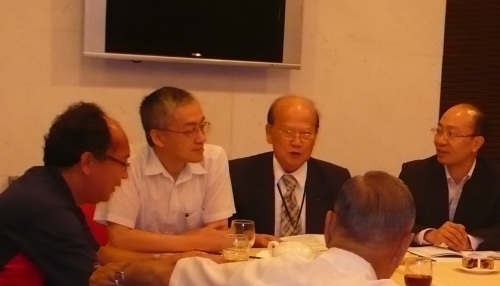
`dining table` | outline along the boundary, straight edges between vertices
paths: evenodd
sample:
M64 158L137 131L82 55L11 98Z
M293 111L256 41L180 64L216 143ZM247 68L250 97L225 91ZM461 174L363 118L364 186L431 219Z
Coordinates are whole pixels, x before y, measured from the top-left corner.
M466 272L460 268L461 264L461 258L435 258L433 264L433 278L431 286L500 286L500 273L498 270L498 266L495 267L496 271L488 273L476 273ZM405 286L404 277L405 265L404 267L404 261L395 271L391 278L395 283L401 286ZM256 256L263 251L267 250L260 248L255 248L250 251L250 255ZM408 253L405 257L410 257L414 255Z

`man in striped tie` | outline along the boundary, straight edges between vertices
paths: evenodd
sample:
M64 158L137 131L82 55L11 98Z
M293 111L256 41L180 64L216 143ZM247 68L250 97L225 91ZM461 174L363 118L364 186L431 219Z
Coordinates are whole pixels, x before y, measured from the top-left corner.
M310 99L300 96L288 95L277 98L268 109L267 122L265 129L267 142L272 145L273 151L229 161L230 174L236 209L233 219L249 219L255 221L256 232L263 235L257 235L255 245L267 247L268 238L298 235L308 233L318 234L323 232L323 220L333 202L339 189L350 177L349 171L345 168L311 157L312 152L319 134L320 118L314 103Z

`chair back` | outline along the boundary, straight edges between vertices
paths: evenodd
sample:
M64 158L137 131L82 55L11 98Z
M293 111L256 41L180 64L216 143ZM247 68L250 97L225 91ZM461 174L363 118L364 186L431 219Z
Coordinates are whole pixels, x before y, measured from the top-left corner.
M0 286L42 286L46 283L43 275L36 265L26 256L23 254L19 253L10 260L3 268L0 272Z
M93 218L95 210L95 205L93 204L85 204L81 206L81 208L85 216L85 218L91 232L96 240L101 246L105 246L107 244L108 240L107 227L104 225L94 221Z

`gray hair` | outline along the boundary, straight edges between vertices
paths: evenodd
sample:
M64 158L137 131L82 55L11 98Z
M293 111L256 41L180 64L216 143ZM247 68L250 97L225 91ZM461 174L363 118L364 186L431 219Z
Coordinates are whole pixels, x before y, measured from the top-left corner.
M144 98L140 106L140 117L147 141L150 146L155 146L150 135L150 131L153 129L158 129L167 128L171 117L174 111L177 107L189 104L196 101L192 94L185 90L173 87L166 86L156 90L152 93Z
M358 175L348 180L341 189L337 197L334 208L339 226L345 237L362 244L386 243L407 234L414 223L416 214L414 201L408 188L400 179L381 171L371 171L362 176Z

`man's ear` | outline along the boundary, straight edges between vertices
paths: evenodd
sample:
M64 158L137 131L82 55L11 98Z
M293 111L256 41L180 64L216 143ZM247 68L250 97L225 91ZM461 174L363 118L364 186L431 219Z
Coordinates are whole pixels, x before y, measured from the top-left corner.
M337 223L337 220L336 215L334 212L334 211L329 210L326 215L325 220L324 230L325 242L327 246L328 247L330 243L329 243L333 236L333 231Z
M270 144L272 144L272 139L271 135L272 127L270 124L266 124L265 130L266 134L266 141Z
M396 251L394 254L392 261L391 261L393 265L392 266L396 268L398 267L400 263L403 259L409 246L413 240L415 235L416 234L410 233L406 235L401 240L399 247L397 247Z
M476 136L474 139L473 153L474 152L478 152L480 148L481 148L485 141L485 138L482 136Z
M164 144L161 137L162 135L160 131L158 130L153 129L149 131L152 142L153 140L154 145L160 147L164 147Z
M93 163L94 157L94 155L90 152L85 152L81 154L79 163L81 171L86 175L89 175L91 171L91 167Z

